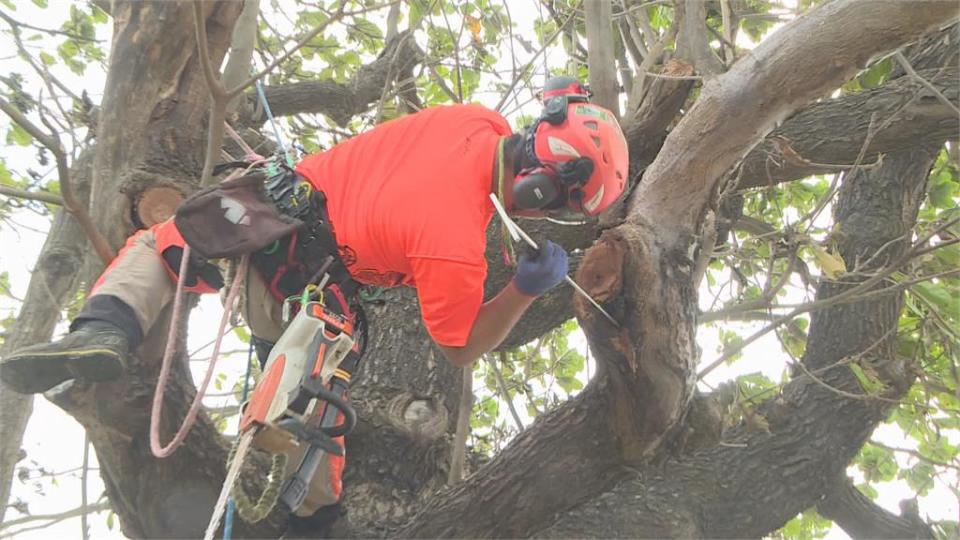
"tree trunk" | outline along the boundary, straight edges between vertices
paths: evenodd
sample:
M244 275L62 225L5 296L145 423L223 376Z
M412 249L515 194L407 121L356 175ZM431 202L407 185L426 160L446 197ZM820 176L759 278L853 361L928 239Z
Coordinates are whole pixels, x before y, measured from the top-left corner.
M37 261L20 311L0 349L0 358L21 347L49 340L60 317L60 311L77 289L77 273L82 264L88 243L81 227L69 213L60 208L56 214ZM23 458L20 447L25 429L33 407L33 396L18 394L0 383L0 426L4 435L0 440L0 522L2 522L9 500L16 463ZM79 199L85 204L89 186L91 153L83 153L70 172Z
M885 401L903 396L912 379L911 367L895 354L895 332L901 304L899 293L846 303L814 312L802 365L822 382L817 382L799 368L786 386L755 411L754 423L744 423L723 433L721 444L683 456L620 471L620 482L614 489L571 511L536 535L542 537L680 537L737 538L765 536L833 491L836 481L888 410L890 403L866 396L844 359L861 356L880 373L890 390L882 395ZM901 236L912 229L925 192L926 178L940 145L931 145L929 149L889 154L882 167L854 173L843 184L834 217L844 237L840 250L851 269L856 260L864 261L889 242L893 242L870 267L874 269L898 257L906 247ZM816 300L832 298L857 284L846 277L842 283L822 281Z

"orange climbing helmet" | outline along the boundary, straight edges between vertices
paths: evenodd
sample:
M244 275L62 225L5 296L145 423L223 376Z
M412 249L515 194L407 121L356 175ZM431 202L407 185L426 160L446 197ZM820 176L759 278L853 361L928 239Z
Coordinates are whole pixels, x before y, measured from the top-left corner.
M566 206L572 210L588 216L595 216L611 206L624 192L627 180L628 150L624 135L615 117L609 110L589 102L589 92L575 80L567 77L559 77L549 81L544 91L545 103L541 116L527 132L524 143L527 161L537 165L518 172L514 186L514 200L518 208L532 210L554 210Z

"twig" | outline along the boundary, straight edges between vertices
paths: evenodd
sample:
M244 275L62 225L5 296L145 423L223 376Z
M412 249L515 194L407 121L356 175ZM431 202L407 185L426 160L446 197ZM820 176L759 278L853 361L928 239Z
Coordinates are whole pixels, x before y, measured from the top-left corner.
M466 17L463 17L461 26L458 35L454 38L452 29L445 9L440 9L447 29L454 44L454 56L456 77L457 95L456 103L463 103L462 69L459 51L459 43L466 24Z
M947 98L931 83L918 74L909 62L899 50L892 55L911 78L913 78L929 90L943 103L953 111L956 115L960 116L960 109Z
M89 435L85 434L82 463L81 482L81 509L82 507L81 520L82 540L89 540L88 511L87 481L89 466L89 452L90 444Z
M70 177L70 173L65 152L56 133L47 134L40 129L15 107L0 97L0 109L54 154L56 161L62 197L64 202L64 206L78 221L100 258L105 264L109 264L114 258L114 254L106 240L99 232L86 210L78 201L73 190Z
M7 14L1 11L0 12L0 18L2 18L12 26L16 26L55 35L62 35L74 40L95 43L100 43L104 41L86 37L76 34L60 30L44 28L35 26L15 20Z
M509 98L519 81L526 73L539 57L546 49L564 30L569 23L574 20L576 14L574 10L549 38L545 40L543 45L521 69L505 91L501 99L493 110L500 111ZM581 0L576 7L580 6L583 0Z
M213 178L212 173L216 158L222 145L223 133L223 124L225 119L227 105L232 98L228 95L210 59L205 21L200 0L194 0L193 7L195 33L202 70L207 87L211 97L211 103L209 116L207 142L204 164L200 180L200 186L204 187L212 183Z
M109 501L101 501L85 507L80 507L59 513L49 514L40 514L32 515L0 523L0 529L6 529L14 526L37 521L50 520L50 522L40 526L22 529L8 534L11 536L27 531L47 527L64 520L79 516L84 512L93 513L100 512L111 508Z
M229 98L233 98L255 82L268 74L280 64L286 60L331 24L347 16L354 16L381 9L395 4L401 0L393 0L393 1L368 7L363 9L349 12L343 11L346 3L342 3L337 12L332 15L325 21L298 41L294 46L272 62L262 70L235 88L231 89L227 92Z
M449 486L455 484L462 479L464 471L466 458L466 442L470 432L470 419L472 412L474 396L472 390L473 381L472 364L462 368L461 394L458 413L457 424L447 482Z
M434 64L432 63L427 64L427 68L434 81L452 101L457 102L458 97L442 78L437 71Z
M633 17L626 15L627 11L626 0L621 0L624 15L619 22L618 26L620 27L624 43L636 65L640 65L649 52L640 31ZM650 27L651 33L648 37L652 44L657 36ZM645 17L642 20L646 23L644 30L645 32L649 24Z
M896 262L878 272L862 282L832 297L816 301L797 307L787 314L778 317L769 325L751 335L729 350L725 351L719 358L709 364L698 373L698 379L702 379L708 373L763 336L799 315L811 311L825 308L834 305L884 294L890 294L920 281L914 280L909 280L879 291L869 291L865 294L861 294L886 278L904 264L915 257L918 247L924 245L929 238L929 234L915 243L913 247L902 255ZM960 269L924 276L920 280L926 280L960 273Z
M0 195L4 195L10 197L29 200L34 200L51 204L54 204L63 206L64 202L62 198L53 193L41 191L39 192L35 192L4 186L0 186Z
M650 47L647 55L636 71L640 75L635 82L633 91L628 98L628 111L636 111L640 105L647 89L646 76L655 63L659 60L668 42L675 39L684 14L677 12L671 25L655 44Z
M916 450L906 448L894 447L886 445L872 439L867 442L870 444L890 451L904 453L912 456L920 460L936 466L951 468L956 470L960 470L960 466L940 461L935 460L925 456Z
M739 304L718 310L702 313L698 320L699 323L703 323L712 322L718 320L727 319L732 315L755 311L777 306L771 306L771 302L787 283L794 270L796 261L796 255L795 250L788 255L788 266L781 277L778 281L765 288L759 297ZM772 277L773 268L772 262L769 271ZM762 320L768 320L771 316L765 316Z
M59 87L65 93L75 100L82 101L79 97L74 94L68 87L58 80L50 75L48 70L43 70L36 65L35 61L23 45L18 26L22 26L32 28L13 19L6 14L0 11L0 17L10 25L16 46L22 56L41 77L45 82L50 83L48 79L52 79L52 83Z
M669 75L665 74L646 71L643 75L653 78L661 79L682 80L691 80L698 81L703 79L703 76L694 75L690 75L686 76L682 75Z
M510 412L519 431L523 431L525 427L519 415L507 390L505 381L503 377L502 373L493 358L487 357L487 362L493 370L498 390L502 398L506 403ZM499 361L505 364L507 360L507 356L505 351L498 351L498 357Z

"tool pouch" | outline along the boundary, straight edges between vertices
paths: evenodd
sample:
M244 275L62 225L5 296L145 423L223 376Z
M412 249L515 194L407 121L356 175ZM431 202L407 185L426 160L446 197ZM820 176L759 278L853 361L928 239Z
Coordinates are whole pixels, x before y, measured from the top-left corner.
M264 190L265 175L261 172L254 172L199 191L182 203L176 212L175 223L186 242L197 252L206 259L237 257L258 251L291 234L304 224L298 219L280 213Z

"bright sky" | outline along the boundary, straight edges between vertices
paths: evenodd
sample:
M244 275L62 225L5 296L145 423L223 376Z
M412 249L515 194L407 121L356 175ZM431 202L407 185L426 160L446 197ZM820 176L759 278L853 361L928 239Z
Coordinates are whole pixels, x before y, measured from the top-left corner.
M78 470L82 461L84 432L75 421L43 398L35 399L35 408L23 444L30 466L38 464L51 471ZM46 219L29 212L16 212L11 220L18 228L0 227L0 248L4 254L0 270L9 272L13 294L18 297L23 296L48 226ZM55 486L48 478L23 482L15 481L11 501L19 499L28 503L32 514L49 514L73 509L79 505L81 488L78 471L58 477ZM761 372L775 380L781 379L786 360L775 337L768 335L746 349L742 360L731 366L722 366L711 373L704 382L713 385L744 373ZM222 310L216 298L207 296L191 317L190 348L194 359L201 360L209 354L209 348L200 350L213 336ZM229 335L224 350L241 352L222 358L217 371L222 377L222 391L212 388L211 394L227 393L244 373L246 354L243 343ZM937 486L930 495L921 499L921 514L928 514L932 518L957 519L956 499L942 484ZM41 12L28 2L17 2L16 18L50 27L58 27L65 16L67 1L55 0L51 4L65 9L49 9ZM43 529L22 534L17 538L80 538L79 518L72 518ZM104 74L92 67L83 78L64 73L63 81L75 89L86 89L92 97L102 93ZM883 486L878 503L897 514L899 500L913 495L904 482L896 481ZM721 354L716 328L701 328L697 339L703 352L702 363L707 364ZM4 148L1 154L11 169L21 170L35 165L33 152L15 148ZM91 538L121 538L118 524L111 530L107 527L106 512L90 518ZM518 4L510 10L520 28L528 28L531 21L540 15L533 2ZM914 448L896 429L883 428L874 436L894 446ZM87 490L90 502L96 501L104 489L98 474L94 470L90 475ZM0 71L27 73L16 58L0 58ZM755 324L728 324L724 327L746 335L761 328ZM0 318L16 313L17 306L8 299L0 299ZM232 397L214 397L207 398L206 404L215 407L234 404ZM193 361L194 378L202 377L206 361ZM5 116L0 119L0 137L5 134L10 124ZM499 97L487 95L479 99L491 107ZM848 538L838 527L830 532L830 538ZM582 335L572 341L582 350L586 346ZM562 60L555 55L547 59L551 65L562 65ZM7 512L7 520L19 518L19 513L12 509ZM713 296L704 288L701 297L705 304ZM535 105L527 105L522 112L536 113ZM793 290L790 300L802 301L801 297ZM91 466L96 468L96 458L91 452ZM902 466L908 465L906 458L898 456ZM477 383L476 392L483 393L482 383ZM57 333L65 332L65 324L61 324ZM859 479L859 473L852 469L850 474ZM501 407L502 414L507 415L506 407Z

